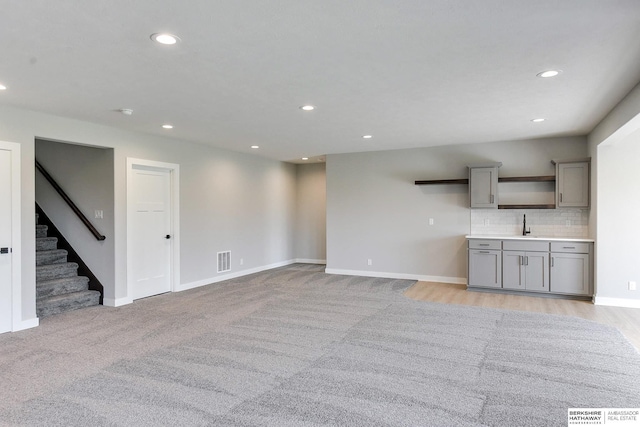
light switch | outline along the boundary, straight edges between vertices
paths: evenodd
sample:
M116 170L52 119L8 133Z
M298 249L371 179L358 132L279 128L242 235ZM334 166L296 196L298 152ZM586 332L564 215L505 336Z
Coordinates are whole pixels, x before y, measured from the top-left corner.
M98 219L103 219L103 210L95 210L95 218Z
M434 218L429 218L429 225L434 225Z

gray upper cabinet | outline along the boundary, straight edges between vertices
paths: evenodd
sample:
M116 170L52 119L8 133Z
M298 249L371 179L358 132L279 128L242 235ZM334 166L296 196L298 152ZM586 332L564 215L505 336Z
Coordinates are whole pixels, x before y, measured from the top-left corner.
M470 208L498 208L498 168L502 163L497 163L489 165L475 166L469 165L469 182Z
M589 207L590 162L587 160L582 161L556 161L556 206L560 208L567 207Z

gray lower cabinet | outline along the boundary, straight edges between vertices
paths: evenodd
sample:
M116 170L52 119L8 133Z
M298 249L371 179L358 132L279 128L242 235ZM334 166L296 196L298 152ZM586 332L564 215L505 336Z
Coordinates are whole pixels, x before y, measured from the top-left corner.
M514 251L505 251L502 253L503 259L503 288L507 289L533 291L549 291L549 253Z
M581 295L589 295L592 293L591 288L591 256L590 245L585 243L576 243L558 242L551 245L551 258L550 262L551 268L551 291L555 293L559 293Z
M501 251L497 250L473 249L469 249L469 257L468 286L502 288L502 266Z
M545 241L526 239L499 240L495 239L470 239L468 243L468 287L491 288L583 296L592 295L592 242L562 241Z

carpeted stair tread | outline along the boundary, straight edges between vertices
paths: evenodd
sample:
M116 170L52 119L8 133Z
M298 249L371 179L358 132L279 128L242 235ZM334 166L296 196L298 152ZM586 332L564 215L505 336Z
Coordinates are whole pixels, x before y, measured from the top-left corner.
M78 263L66 262L64 263L36 266L36 283L43 281L59 278L77 276Z
M57 249L58 238L54 237L43 237L41 238L36 238L36 251L48 250L52 250Z
M86 290L84 291L75 292L39 299L37 302L37 313L38 317L44 317L68 311L99 305L100 292L91 290Z
M36 265L38 266L63 263L67 262L67 258L68 252L62 249L54 249L56 250L40 251L36 251Z
M41 299L58 295L69 293L84 291L88 290L89 278L82 276L75 276L71 277L61 278L39 282L36 287L36 298Z
M36 238L42 238L47 237L48 230L48 226L46 225L36 225Z
M101 296L99 291L89 290L90 281L89 277L78 276L78 264L74 262L68 262L68 250L58 249L58 237L48 237L49 229L48 225L38 225L40 215L36 214L36 310L38 317L45 317L91 306L99 305Z

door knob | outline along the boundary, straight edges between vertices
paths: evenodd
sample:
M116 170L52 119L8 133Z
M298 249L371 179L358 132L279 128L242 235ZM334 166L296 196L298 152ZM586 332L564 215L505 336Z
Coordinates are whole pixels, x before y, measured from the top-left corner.
M165 237L165 239L170 239L171 237L168 233Z

